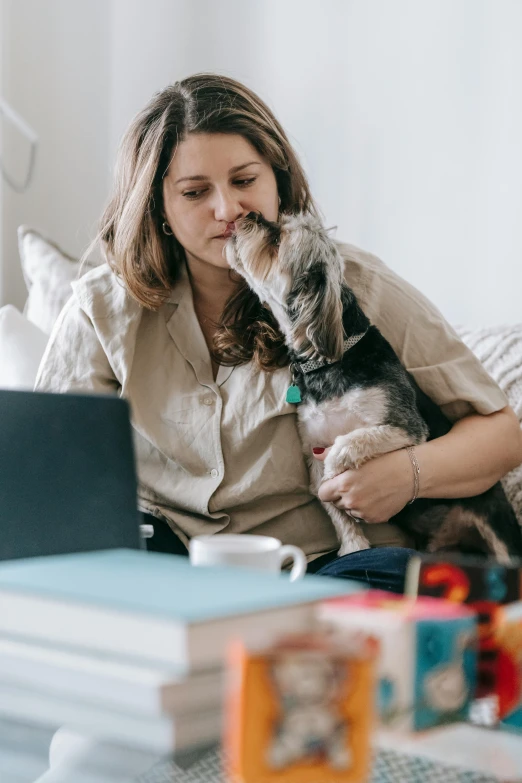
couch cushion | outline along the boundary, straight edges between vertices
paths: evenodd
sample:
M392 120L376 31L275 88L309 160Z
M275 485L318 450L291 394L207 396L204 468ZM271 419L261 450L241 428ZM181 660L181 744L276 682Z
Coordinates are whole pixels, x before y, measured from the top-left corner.
M33 389L38 368L46 346L48 338L46 334L34 324L29 321L12 305L6 305L0 309L0 388L23 389Z
M522 324L498 326L472 330L463 326L456 327L458 334L475 354L490 374L506 394L510 404L522 425ZM522 525L522 465L509 472L502 482L507 495Z
M80 264L78 260L68 255L53 242L41 235L38 231L23 225L18 228L18 242L22 268L29 295L24 310L24 316L49 335L57 317L66 302L72 294L71 283L79 276ZM90 268L94 265L89 262L83 268Z

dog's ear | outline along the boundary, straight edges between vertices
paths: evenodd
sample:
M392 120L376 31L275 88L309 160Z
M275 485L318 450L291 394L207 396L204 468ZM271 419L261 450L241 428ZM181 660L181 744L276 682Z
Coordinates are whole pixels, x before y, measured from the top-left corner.
M293 348L301 356L309 358L323 357L336 362L341 358L344 338L342 319L341 284L340 278L330 266L323 262L317 262L295 280L288 297L288 308L292 326L292 333L294 340Z

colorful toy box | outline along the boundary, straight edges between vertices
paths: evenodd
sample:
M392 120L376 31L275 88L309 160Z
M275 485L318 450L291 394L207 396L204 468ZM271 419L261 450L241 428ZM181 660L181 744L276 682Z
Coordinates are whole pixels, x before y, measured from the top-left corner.
M360 631L376 637L380 643L378 670L378 709L382 726L403 730L424 730L444 723L466 720L475 687L476 667L476 618L474 613L466 607L431 598L410 599L384 592L371 590L367 592L324 602L319 606L319 618L331 628L350 633Z
M250 653L240 642L233 646L230 656L225 732L225 746L230 780L246 783L364 783L370 775L370 741L375 693L374 673L377 643L359 634L357 638L340 643L327 637L311 635L289 637L276 646L262 652Z
M412 558L409 564L406 581L406 594L412 597L419 595L443 598L453 602L466 604L477 613L479 645L478 653L476 698L495 696L503 685L498 682L498 644L494 633L498 622L496 614L500 606L519 600L522 596L522 571L518 562L509 567L500 565L495 561L470 556L454 555L426 555L422 554Z
M498 714L503 727L522 733L522 602L516 602L502 607L498 610L494 632L497 649L498 684L497 688L498 702Z

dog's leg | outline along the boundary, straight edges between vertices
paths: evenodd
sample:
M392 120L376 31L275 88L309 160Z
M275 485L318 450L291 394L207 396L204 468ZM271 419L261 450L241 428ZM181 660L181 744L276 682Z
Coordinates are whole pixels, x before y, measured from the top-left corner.
M370 427L354 429L350 434L337 436L324 462L324 480L332 478L345 470L358 468L367 461L378 456L410 445L414 445L412 436L403 429L389 425L378 425Z
M321 502L331 519L334 525L341 545L338 554L340 556L354 552L370 548L370 544L360 529L358 521L349 515L343 510L337 508L333 503L321 501ZM311 481L310 488L311 493L317 497L320 484L322 483L322 477L323 463L314 460L310 464L310 477Z
M337 531L341 544L337 556L341 556L370 548L369 541L360 530L359 523L357 519L349 515L347 511L337 508L332 502L322 502L333 523Z
M501 565L510 565L511 561L506 545L498 539L494 532L482 517L477 513L458 505L451 508L446 518L435 531L426 549L429 553L451 548L457 549L467 530L475 528L483 542L488 553L492 554Z
M474 526L474 515L467 514L460 508L450 508L446 517L435 530L429 542L426 547L427 552L433 553L450 549L457 549L462 537L466 530Z
M388 425L377 425L373 427L357 429L346 435L338 436L335 440L324 462L324 473L321 480L332 478L346 470L356 468L373 457L398 449L411 444L412 438L402 429ZM369 542L362 533L356 520L345 511L338 508L331 503L323 503L335 526L341 542L341 546L338 553L340 556L364 549L371 548Z
M475 521L475 525L479 533L490 549L499 564L508 566L512 564L512 561L505 543L498 538L495 533L483 519L478 516Z

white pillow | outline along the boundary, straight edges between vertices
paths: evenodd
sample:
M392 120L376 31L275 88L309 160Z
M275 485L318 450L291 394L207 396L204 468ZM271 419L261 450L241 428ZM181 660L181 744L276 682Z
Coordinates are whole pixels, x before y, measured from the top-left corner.
M515 412L522 427L522 323L512 325L502 325L477 329L470 329L464 326L457 326L456 330L461 338L475 354L489 373L507 395L509 403ZM519 520L522 526L522 464L506 475L502 481L503 486Z
M49 337L40 329L28 320L13 305L6 305L0 309L0 387L15 389L33 389L38 368Z
M24 310L24 316L49 335L62 308L72 294L71 283L78 277L80 266L78 260L68 255L55 244L33 229L23 225L18 228L18 242L22 268L29 295Z

